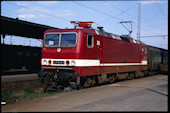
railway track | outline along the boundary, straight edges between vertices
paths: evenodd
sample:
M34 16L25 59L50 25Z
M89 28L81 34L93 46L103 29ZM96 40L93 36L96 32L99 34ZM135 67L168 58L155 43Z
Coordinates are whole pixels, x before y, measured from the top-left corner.
M1 91L3 92L4 90L11 91L11 90L15 92L16 93L21 94L23 90L23 87L27 85L29 85L33 87L36 92L37 92L37 91L42 93L43 92L62 92L63 90L66 91L70 91L73 89L69 86L70 87L65 87L59 88L58 86L58 89L54 88L50 88L50 90L47 84L42 84L41 80L39 79L24 79L26 80L12 81L1 82ZM141 77L136 77L129 79L130 78L123 79L119 79L109 82L100 83L93 85L90 83L92 82L86 81L83 86L79 87L79 89L81 89L93 87L100 85L101 85L117 82L127 80L136 79L144 77L145 76L139 76ZM19 97L19 96L17 97L7 98L3 101L9 103L14 103L18 101ZM92 85L87 84L89 83ZM35 94L38 95L38 94L39 93ZM2 96L1 97L2 99Z
M10 77L10 80L8 76L2 78L1 76L1 91L8 90L12 90L16 92L18 92L22 91L22 89L25 85L29 85L33 87L36 90L44 92L46 88L48 88L48 84L42 84L40 79L39 78L38 79L36 74L32 75L27 74L29 75L25 76L27 75L23 75L19 77L15 75ZM116 82L124 80L137 79L145 76L141 76L139 77L135 77L129 78L127 77L124 79L117 78L117 80L115 80L108 82L106 81L105 83L99 82L97 85L94 81L94 85L93 83L92 85L93 81L88 79L84 81L84 83L82 87L79 88L85 88L94 86L104 84ZM68 87L63 87L62 89L68 90L70 88ZM61 91L59 90L52 90L55 91ZM50 91L51 87L49 90L47 90L45 91Z
M32 86L35 90L42 91L43 91L47 88L48 88L47 84L42 84L40 79L39 79L35 77L37 75L31 75L27 74L29 75L23 75L17 76L19 75L7 76L1 77L1 91L7 90L11 90L15 92L21 92L23 87L27 85L28 85ZM92 84L90 83L92 82L86 81L84 84L84 86L80 88L86 88L92 86L96 86L94 85L89 85L88 83ZM69 90L69 87L64 87L61 89ZM52 90L51 91L61 91L59 90L55 89L57 90ZM48 91L49 91L51 90L49 89Z
M40 90L44 88L44 85L42 85L40 80L37 76L37 73L28 74L27 72L27 74L23 74L9 75L1 75L1 91L7 90L11 90L17 92L23 91L22 90L23 86L28 85L32 86L35 90Z
M34 79L36 80L27 80L17 81L5 82L1 82L1 91L8 90L12 90L16 92L18 92L22 91L23 86L27 85L31 85L34 89L39 90L43 90L45 86L40 83L42 82L38 79Z

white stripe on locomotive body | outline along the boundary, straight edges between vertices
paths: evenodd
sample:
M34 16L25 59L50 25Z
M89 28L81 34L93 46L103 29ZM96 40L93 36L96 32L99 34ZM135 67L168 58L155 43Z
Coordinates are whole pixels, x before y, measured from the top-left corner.
M147 65L147 61L145 60L141 61L141 63L100 63L100 60L85 59L41 59L41 64L45 66L45 65L50 66L71 66L80 67L95 66L121 66L136 65ZM62 64L54 64L53 61L64 61L64 63ZM47 62L47 64L43 64L45 63L42 61L46 60ZM75 63L75 65L72 65L71 62L74 61ZM66 64L66 61L69 61L69 65ZM51 64L48 63L49 60L51 60Z
M141 63L141 64L146 65L147 65L147 61L145 60L144 59Z
M47 62L47 64L48 66L49 64L48 61L51 60L51 64L50 65L52 66L100 66L100 60L96 60L84 59L42 59L42 65L44 65L43 62L43 60L46 60ZM64 64L53 64L53 61L64 61ZM75 65L71 65L72 60L73 61L75 61ZM66 64L66 61L69 61L71 63L68 65Z

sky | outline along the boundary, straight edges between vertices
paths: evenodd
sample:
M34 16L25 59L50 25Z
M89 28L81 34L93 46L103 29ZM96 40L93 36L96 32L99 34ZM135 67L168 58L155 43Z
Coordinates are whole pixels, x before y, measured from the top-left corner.
M132 39L137 39L138 17L138 5L139 1L1 1L1 15L13 18L19 18L19 20L23 20L36 23L50 26L64 29L65 28L74 28L74 25L69 22L72 21L93 21L92 27L95 29L99 26L102 26L106 32L107 32L119 35L125 35L129 33L128 31L129 30L131 30L131 23L124 24L128 29L128 30L120 23L122 21L132 21L132 29L133 31L131 35ZM140 21L141 19L140 26L140 36L141 36L140 40L145 44L166 49L168 49L168 0L151 0L147 1L140 1ZM13 36L6 36L5 43L7 44L11 42L14 44L20 44L36 46L41 46L41 40L36 40L19 37Z

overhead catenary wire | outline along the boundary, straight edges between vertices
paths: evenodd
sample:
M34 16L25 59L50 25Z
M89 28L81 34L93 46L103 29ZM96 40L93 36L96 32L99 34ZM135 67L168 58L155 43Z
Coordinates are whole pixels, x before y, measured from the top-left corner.
M142 38L151 37L164 37L162 38L167 37L169 36L167 35L153 35L151 36L141 36Z
M70 21L68 19L65 20L65 19L62 18L62 19L59 17L58 16L50 15L49 14L40 11L36 11L27 7L27 9L40 13L41 12L42 14L47 15L58 19L60 18L61 20L64 20L64 21ZM121 19L117 18L117 16L112 16L113 15L108 14L101 11L99 11L102 14L104 13L104 15L111 17L110 19L113 19L113 17L114 17L114 19L116 19L116 20L121 20ZM17 6L25 8L25 6L20 6L21 5L15 4ZM119 15L123 13L127 14L127 13L125 13L126 12L126 10L123 12L123 10L122 10L122 13L119 14ZM92 9L95 11L95 9L94 8L91 8ZM14 3L11 3L11 4L14 4ZM142 35L141 37L143 37ZM8 3L10 3L8 2ZM158 37L158 35L157 36ZM136 4L135 4L136 5ZM90 8L90 7L89 7ZM130 9L130 8L129 8ZM97 10L98 11L98 10ZM144 29L143 29L144 30ZM156 35L155 36L156 36Z
M154 27L155 29L162 30L162 29L165 29L160 26L158 26L157 24L155 24L150 21L144 18L144 17L141 17L141 19L144 19L140 21L145 23L148 24L150 26ZM120 10L121 12L123 12L129 16L131 16L132 18L137 19L138 18L128 13L125 13L128 9L124 11L119 8L105 1L106 3L108 3L110 6L118 10ZM137 4L135 4L136 6ZM144 22L143 20L145 20ZM129 8L130 9L130 8ZM155 27L156 26L156 27Z
M144 19L140 21L143 22L147 24L147 25L151 25L153 27L159 30L160 30L164 29L163 28L151 22L142 17L140 18ZM109 2L104 1L107 3L112 7L117 9L123 12L124 11L119 8L113 5L108 3ZM133 17L135 16L128 14L130 13L124 13L134 18L135 19L137 19L137 17ZM141 29L145 31L147 31L142 28ZM152 33L156 34L153 32L152 32ZM157 28L156 27L154 26L157 26ZM143 21L144 20L146 21ZM147 20L147 23L146 22ZM159 27L159 29L158 28Z
M88 8L92 10L100 13L107 16L112 17L112 18L117 20L120 21L121 20L122 22L122 20L114 16L109 15L109 14L103 12L90 7L83 4L79 3L75 1L72 1L75 3L84 7ZM151 32L155 34L157 34L151 31L149 31L143 28L140 28L143 30L147 32ZM136 28L138 27L134 25Z
M42 12L29 8L24 6L13 3L7 1L8 3L21 7L26 8L30 10L44 14L55 18L63 20L69 22L67 21L71 21L70 20L60 17L52 15ZM115 19L118 20L122 20L120 19L115 16L113 16L103 12L90 7L79 3L74 1L74 3L76 3L80 5L95 11L110 17ZM126 12L128 9L124 11L120 9L122 12L121 14ZM142 28L142 30L144 30L148 32L148 31ZM117 9L119 9L118 7ZM136 5L136 4L135 3L135 5ZM112 6L113 6L113 5L112 4ZM130 9L130 8L129 7L129 9ZM119 15L120 15L120 14L119 13ZM136 26L135 25L135 27L136 27Z
M124 13L133 8L134 8L134 6L138 5L136 4L123 11L122 9L122 12L116 15L115 17L116 17ZM98 23L104 23L112 19L113 18L110 18L105 20L101 22ZM108 3L108 5L112 5L110 4ZM120 8L115 7L118 9ZM107 3L106 0L105 2Z
M157 1L158 0L155 0L155 3L159 10L166 19L167 19L164 11L161 6Z
M73 2L82 6L90 9L102 14L113 18L117 20L121 20L119 18L115 17L103 12L90 7L83 4L79 3L75 1L73 1Z

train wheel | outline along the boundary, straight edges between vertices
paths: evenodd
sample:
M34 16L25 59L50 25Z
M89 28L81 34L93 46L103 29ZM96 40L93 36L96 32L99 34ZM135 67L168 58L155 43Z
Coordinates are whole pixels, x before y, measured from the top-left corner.
M109 83L111 83L115 82L115 75L113 75L109 77Z
M147 75L147 71L144 71L144 77L145 77L149 76Z
M98 83L99 84L103 83L101 76L99 76L97 77Z
M76 85L76 88L74 89L78 90L81 89L81 85Z
M94 76L92 80L92 85L90 86L94 86L96 83L96 78Z
M135 76L135 78L139 78L144 77L144 72L138 71L136 71Z
M51 90L51 85L47 84L44 90L44 92L47 92Z
M83 86L85 88L90 87L92 84L92 79L88 77L89 78L85 79Z
M141 77L144 77L145 76L145 72L141 72Z
M127 79L129 80L134 79L134 73L130 73L129 75L128 73Z

